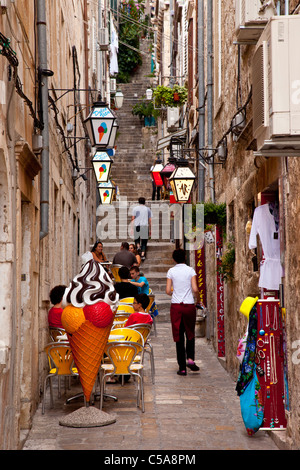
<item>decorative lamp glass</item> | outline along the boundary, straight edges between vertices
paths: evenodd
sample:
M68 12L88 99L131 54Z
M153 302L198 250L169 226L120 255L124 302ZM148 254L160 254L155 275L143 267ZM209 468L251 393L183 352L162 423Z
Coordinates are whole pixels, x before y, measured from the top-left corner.
M97 151L94 156L92 160L92 162L97 182L98 183L104 183L108 182L113 161L110 157L107 152L103 151Z
M114 148L115 144L116 137L117 131L119 127L119 126L116 119L113 125L112 130L109 141L107 147L109 149Z
M163 168L163 166L161 162L159 161L157 161L151 168L150 170L152 179L157 187L163 186L163 181L161 176L161 172Z
M116 108L119 109L121 108L123 104L124 96L121 90L117 90L115 94L114 101Z
M164 187L168 190L172 189L171 188L169 181L170 176L171 176L174 171L176 167L174 163L170 161L163 167L163 168L160 173L162 178Z
M113 125L116 119L116 117L106 103L101 101L98 101L93 104L91 112L87 118L84 122L85 122L92 147L96 147L101 149L105 149L108 145L112 131Z
M108 182L104 183L100 183L99 182L98 187L100 198L101 204L110 204L112 201L112 199L115 187L114 186L110 180Z
M170 177L169 180L172 191L175 198L176 202L188 202L193 186L195 180L195 176L189 167L187 163L181 163L174 171Z

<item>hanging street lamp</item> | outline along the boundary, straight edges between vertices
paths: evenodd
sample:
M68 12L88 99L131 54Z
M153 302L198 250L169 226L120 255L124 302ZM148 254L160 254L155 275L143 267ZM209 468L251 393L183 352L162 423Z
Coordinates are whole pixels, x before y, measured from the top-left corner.
M100 183L99 182L98 187L100 198L101 204L110 204L112 201L113 194L115 189L115 187L111 181L109 179L108 182L104 183Z
M169 179L170 185L176 202L180 202L184 203L188 201L192 190L195 179L195 176L189 167L187 161L183 159L177 160L177 167L173 172Z
M92 160L92 163L94 170L97 182L98 183L107 183L109 179L111 168L113 161L110 157L108 153L108 152L99 150L95 154Z
M164 186L166 190L170 190L171 188L169 181L169 179L172 174L176 168L175 163L176 161L177 160L171 157L168 160L168 162L163 168L160 173L163 183Z
M121 108L123 104L124 96L121 90L117 90L114 97L114 103L116 108L119 109Z
M153 97L153 90L150 88L149 87L146 91L146 99L151 101Z
M153 180L156 187L160 187L163 186L163 180L161 174L163 167L161 160L158 159L151 168L150 171L152 179Z
M86 124L87 130L92 146L98 149L104 149L108 146L116 117L112 110L108 106L106 102L101 101L97 101L92 105L92 109L89 115L84 122Z

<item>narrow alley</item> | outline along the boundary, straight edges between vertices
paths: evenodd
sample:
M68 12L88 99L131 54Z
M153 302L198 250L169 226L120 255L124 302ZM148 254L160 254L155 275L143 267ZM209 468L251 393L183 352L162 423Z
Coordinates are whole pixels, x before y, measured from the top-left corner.
M219 362L205 338L196 338L196 361L200 368L200 372L189 372L186 377L178 376L175 349L171 334L170 324L167 320L157 322L157 337L153 333L151 337L155 358L155 384L152 384L148 354L145 363L145 413L136 407L135 383L131 380L122 387L120 383L107 385L107 393L118 396L118 402L107 399L104 403L103 411L116 416L116 422L106 426L87 428L78 428L62 426L58 422L73 411L83 406L83 401L79 399L66 406L65 399L80 391L80 385L73 383L65 396L63 392L61 399L57 399L57 390L54 388L54 409L50 408L48 390L45 413L43 416L40 405L34 418L32 428L23 446L23 450L90 450L117 451L116 455L121 456L122 452L147 451L188 451L190 456L192 451L209 450L278 450L278 447L266 431L258 431L252 438L248 436L241 417L239 401L235 391L235 384ZM99 401L95 400L95 407L99 407Z

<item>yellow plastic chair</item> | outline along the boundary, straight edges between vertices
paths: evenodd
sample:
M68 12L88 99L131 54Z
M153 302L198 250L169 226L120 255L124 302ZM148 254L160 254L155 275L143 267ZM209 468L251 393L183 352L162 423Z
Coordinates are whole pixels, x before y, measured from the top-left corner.
M64 342L68 341L67 337L64 339L60 339L61 336L65 336L67 335L65 330L63 328L59 328L49 327L49 331L50 337L53 342L59 342L63 341Z
M105 352L110 362L101 364L100 371L100 410L102 409L105 383L107 377L112 377L116 375L124 377L126 375L130 375L137 379L137 385L138 389L137 396L137 407L141 407L143 413L145 411L144 404L143 366L142 362L134 362L134 360L138 354L142 355L143 346L139 343L128 341L114 341L108 343L106 347Z
M76 367L74 367L74 360L71 349L69 343L58 342L54 342L47 345L44 350L48 357L50 365L51 364L49 372L44 381L44 385L42 407L42 415L45 411L45 402L47 382L49 378L50 388L50 398L51 406L53 409L53 394L52 381L53 377L58 376L59 379L64 376L65 377L78 376L78 372ZM60 380L58 381L59 387L59 398L60 396Z
M134 313L134 309L132 305L124 304L119 304L117 310L116 309L116 314L124 313L128 313L129 314Z
M134 297L127 297L122 299L121 299L118 301L122 304L132 305L134 301Z
M123 327L126 323L130 315L130 313L121 313L115 315L113 323L112 328L113 329L121 327Z
M150 288L149 292L151 291L148 296L150 300L148 307L146 308L146 312L149 313L152 306L155 300L155 296L156 295L152 294L152 290ZM157 336L156 324L156 320L155 316L151 315L153 322L155 336Z
M120 268L123 266L118 264L113 264L110 266L110 270L114 278L115 282L121 282L121 279L118 272L119 272L119 268Z
M154 358L153 347L150 341L150 334L152 327L152 325L148 324L136 324L128 327L139 332L143 336L144 342L144 351L148 353L149 353L150 359L151 370L152 382L154 385L155 381L155 369Z
M149 300L150 300L149 304L146 309L146 311L148 314L150 310L155 299L155 298L154 294L148 294Z

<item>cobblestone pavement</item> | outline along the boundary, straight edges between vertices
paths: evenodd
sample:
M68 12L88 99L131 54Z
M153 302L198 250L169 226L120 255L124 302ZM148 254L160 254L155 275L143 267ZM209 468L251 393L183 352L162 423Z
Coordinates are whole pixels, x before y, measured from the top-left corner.
M151 380L150 365L147 354L145 364L145 413L136 407L135 383L131 380L122 387L121 384L107 384L107 392L118 396L118 401L106 400L103 408L105 412L115 414L117 418L115 423L106 426L87 428L77 428L61 426L58 421L73 411L83 406L83 400L77 400L70 404L65 404L66 396L72 396L80 390L80 386L74 378L70 389L59 399L54 389L55 407L51 409L49 403L49 389L47 393L46 410L43 416L40 405L35 415L32 428L23 446L23 450L92 450L119 451L150 450L159 451L240 450L279 450L274 441L266 431L259 431L252 437L248 437L241 417L239 401L235 391L235 384L219 362L205 338L196 338L196 361L200 368L200 372L188 372L187 376L178 376L175 355L175 345L172 340L170 323L157 323L157 336L152 335L151 339L154 349L156 373L154 385ZM95 400L95 407L99 407L99 401Z

